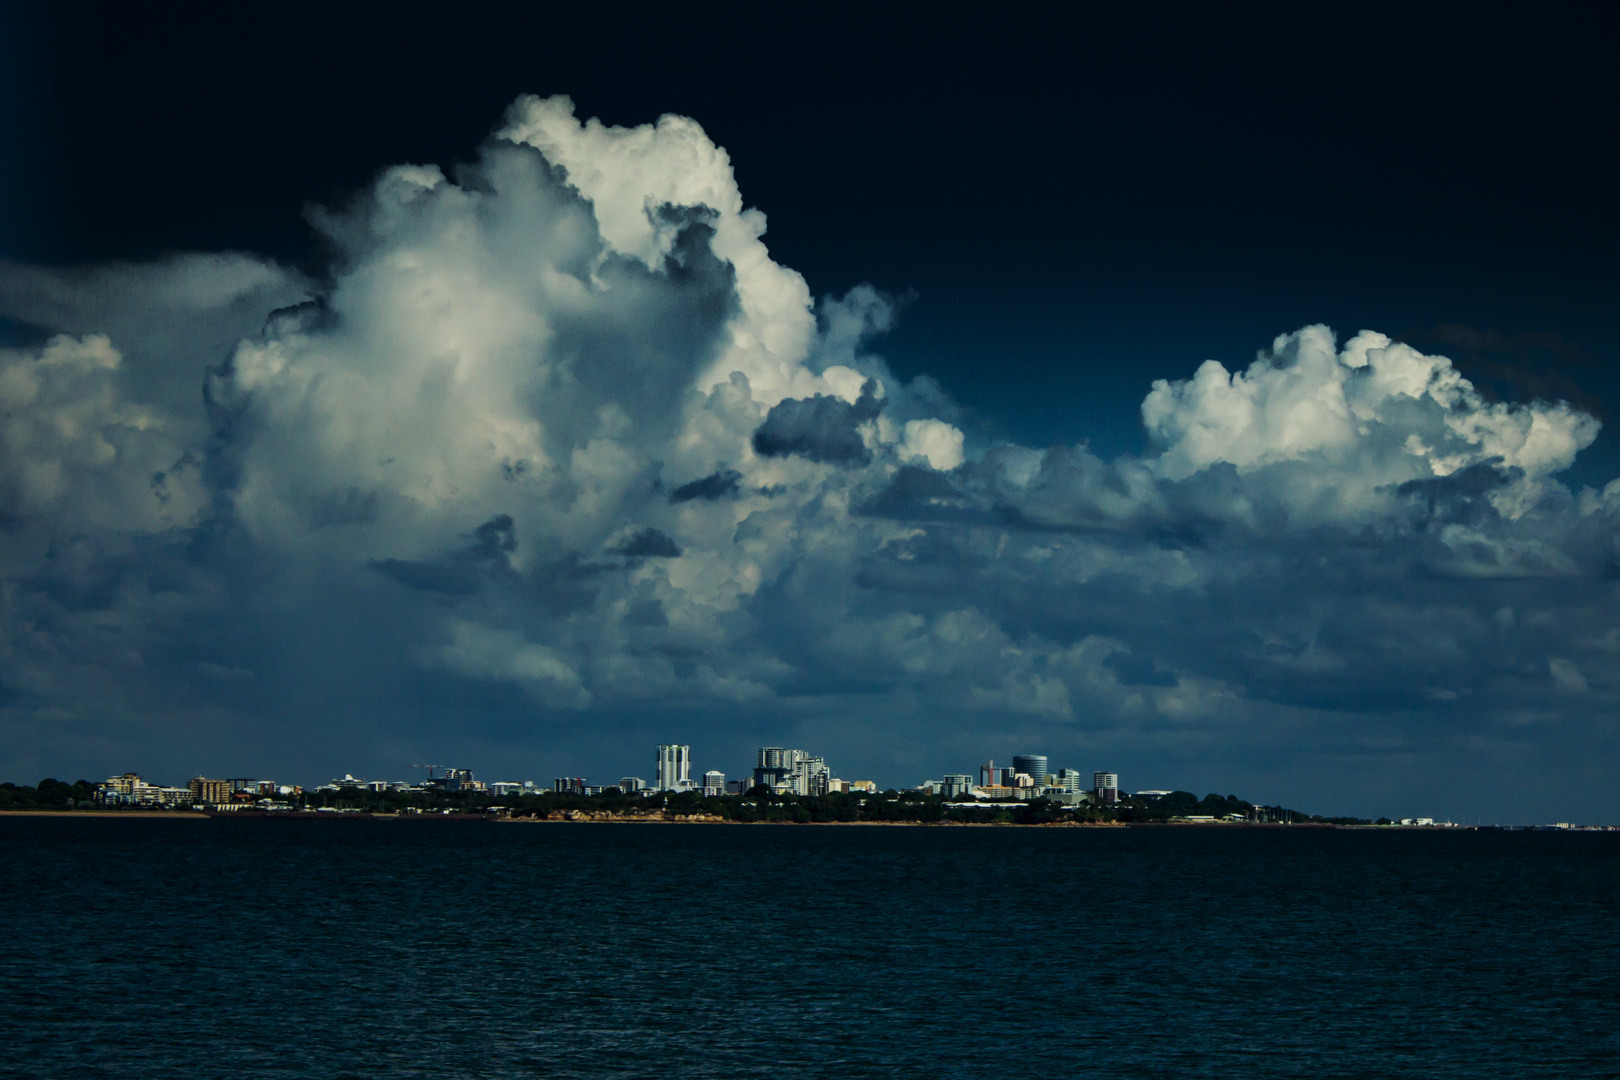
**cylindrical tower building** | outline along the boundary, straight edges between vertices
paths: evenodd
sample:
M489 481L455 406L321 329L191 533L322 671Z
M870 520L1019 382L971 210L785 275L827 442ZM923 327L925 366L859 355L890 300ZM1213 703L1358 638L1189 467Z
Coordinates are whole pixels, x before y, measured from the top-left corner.
M1035 781L1037 787L1045 787L1048 776L1048 759L1046 755L1027 754L1015 755L1012 760L1014 771L1027 774Z

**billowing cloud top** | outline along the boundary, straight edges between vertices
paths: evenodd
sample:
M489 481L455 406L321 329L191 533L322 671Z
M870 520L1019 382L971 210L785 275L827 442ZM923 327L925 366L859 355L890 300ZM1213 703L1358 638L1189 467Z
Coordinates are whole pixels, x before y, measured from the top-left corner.
M1189 379L1155 381L1141 406L1151 453L1104 462L1081 447L1041 449L985 442L927 379L902 384L864 345L894 314L871 288L815 303L802 277L769 258L763 213L745 208L727 157L693 121L673 116L631 130L578 121L567 98L520 99L477 159L451 179L432 166L392 167L349 206L313 215L335 254L329 279L315 282L249 256L199 256L74 272L5 266L0 309L54 337L0 356L4 756L19 770L69 753L110 769L159 744L158 761L203 769L242 745L283 770L325 748L393 763L444 745L531 761L639 762L646 725L725 748L773 730L891 773L965 766L1008 738L1081 754L1192 759L1216 746L1255 776L1293 769L1298 746L1339 745L1342 761L1429 760L1465 744L1511 761L1529 724L1583 732L1612 703L1619 485L1573 493L1555 478L1596 435L1598 421L1562 403L1489 402L1445 360L1366 331L1340 345L1325 326L1282 336L1244 372L1206 361Z

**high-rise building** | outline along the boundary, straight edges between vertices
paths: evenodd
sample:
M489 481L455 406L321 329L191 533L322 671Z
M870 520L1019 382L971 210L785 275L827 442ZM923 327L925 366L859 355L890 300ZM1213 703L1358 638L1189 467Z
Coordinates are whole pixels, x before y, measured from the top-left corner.
M820 796L829 794L831 775L824 758L818 756L814 757L808 755L801 759L795 772L797 793L806 796Z
M1014 756L1012 760L1014 772L1028 774L1038 787L1044 787L1048 776L1048 759L1046 755L1028 754Z
M711 770L704 773L703 792L705 796L720 796L726 794L726 781L724 772Z
M972 776L964 774L949 774L944 776L940 791L941 796L947 799L957 798L971 793L974 786Z
M757 752L756 768L781 769L791 771L807 756L805 751L778 747L762 747Z
M1094 777L1094 791L1099 802L1109 805L1118 801L1118 775L1106 772L1095 772Z
M641 778L633 777L622 777L618 783L618 785L622 793L633 793L642 791L646 786L645 782Z
M188 788L195 803L215 804L230 803L233 792L231 781L220 779L208 779L199 776L189 781Z
M777 747L765 747L758 750L756 767L753 771L753 784L764 786L778 793L811 796L828 794L831 778L830 771L824 758L813 756L804 751Z
M686 745L664 744L657 747L655 788L660 791L685 790L691 788L690 771L690 747Z
M792 786L790 777L803 755L802 751L778 747L762 747L757 751L755 768L753 772L754 785L767 787L773 791L791 792Z
M1054 776L1048 778L1051 786L1059 787L1070 793L1079 793L1084 791L1082 774L1076 769L1061 768L1057 770Z

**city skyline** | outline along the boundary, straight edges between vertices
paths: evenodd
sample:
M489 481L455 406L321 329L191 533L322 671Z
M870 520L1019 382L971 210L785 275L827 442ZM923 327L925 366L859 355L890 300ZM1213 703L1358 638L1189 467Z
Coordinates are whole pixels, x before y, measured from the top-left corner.
M241 63L225 22L94 5L96 17L27 5L0 17L0 47L15 51L0 129L13 160L0 243L0 774L189 775L238 759L278 776L397 775L414 761L496 762L532 778L642 775L621 749L683 740L692 784L735 747L806 748L846 774L897 784L973 775L991 749L1200 791L1239 790L1343 815L1620 819L1620 435L1614 425L1616 166L1590 136L1616 120L1597 45L1515 25L1415 15L1394 32L1357 21L1322 38L1299 12L1232 34L1224 13L1100 13L1080 27L941 28L990 70L917 49L906 16L862 13L862 41L805 28L850 74L777 66L741 24L705 28L708 62L676 66L662 24L626 29L615 64L567 43L596 29L547 10L517 13L502 40L455 28L376 46L368 17L329 10L244 31L256 49L310 57L308 80L274 80ZM1516 62L1485 77L1470 58L1511 39ZM399 85L411 62L444 77Z
M532 790L601 790L615 786L628 791L707 791L709 778L717 777L730 787L717 794L742 794L760 782L762 772L774 773L777 785L796 795L827 794L826 780L851 782L851 778L838 777L824 756L777 746L758 747L751 756L755 766L734 771L694 767L689 744L657 744L650 780L621 771L618 781L605 779L605 775L551 777L550 787L533 777L478 780L473 789L520 786ZM344 786L366 786L378 790L425 786L456 790L459 783L472 784L482 769L440 765L411 764L410 771L426 770L426 777L415 780L358 776L349 771L320 785L307 778L295 785L301 790L319 790ZM979 786L1014 785L1016 776L1038 790L1048 784L1047 755L1014 754L1010 766L989 772L992 762L987 760L982 767ZM291 789L266 773L246 777L236 768L237 777L214 779L224 774L218 769L201 771L185 781L194 787L198 783L235 785L236 790L252 787L264 794L284 793ZM1050 770L1056 784L1078 791L1075 779L1082 771L1065 767ZM809 783L795 789L783 779L808 768ZM918 783L878 783L875 789L916 790ZM146 776L140 769L118 774L128 779ZM1094 772L1099 787L1104 776L1117 778L1117 773ZM855 782L871 785L872 781L864 777ZM934 782L925 779L920 788ZM813 778L823 778L818 787Z
M951 773L913 785L838 778L823 756L780 746L757 747L754 768L731 780L723 770L708 769L694 782L690 745L665 743L656 745L652 783L634 775L597 783L584 776L553 777L550 786L532 779L477 779L474 769L438 764L412 764L427 776L413 780L367 778L348 773L319 785L284 784L264 776L210 777L201 772L181 786L166 785L129 770L98 783L44 778L37 789L4 782L11 808L69 810L113 808L310 813L310 799L320 799L316 812L361 812L343 801L355 796L405 798L387 813L451 813L449 809L419 806L410 799L454 797L486 799L460 811L513 813L544 795L612 798L617 809L603 811L624 820L651 820L633 808L625 819L622 796L742 798L717 818L708 810L698 812L701 820L751 820L752 797L816 800L831 796L890 795L876 805L893 805L916 796L934 797L964 812L1003 811L1003 823L1037 824L1061 821L1066 811L1125 812L1127 822L1239 823L1258 824L1306 822L1330 825L1581 830L1620 829L1601 820L1537 823L1479 816L1471 823L1440 815L1389 816L1365 810L1357 815L1312 815L1259 797L1252 802L1214 791L1201 798L1185 788L1130 789L1111 771L1086 772L1066 766L1051 767L1049 754L1015 753L1006 767L987 757L974 774ZM1037 815L1034 821L1006 820L1005 813L1025 811ZM85 786L94 791L93 799L75 803ZM682 820L682 813L663 818L660 800L656 820ZM574 820L558 808L547 819ZM790 820L856 820L856 818L795 818ZM879 810L877 820L896 820Z

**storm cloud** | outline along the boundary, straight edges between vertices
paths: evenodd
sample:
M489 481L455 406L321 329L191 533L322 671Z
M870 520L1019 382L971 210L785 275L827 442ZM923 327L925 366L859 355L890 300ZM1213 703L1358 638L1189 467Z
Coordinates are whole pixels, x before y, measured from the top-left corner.
M811 398L783 400L772 407L752 440L755 451L763 456L798 455L817 462L840 464L868 464L872 458L860 429L862 425L876 419L884 407L873 395L874 383L869 381L854 404L833 396L818 394Z
M1445 359L1366 330L1342 340L1323 325L1281 335L1242 372L1209 361L1144 388L1145 453L1104 460L1084 447L1013 446L972 428L931 381L900 381L870 349L894 311L873 289L820 300L764 246L765 215L744 205L725 152L688 118L623 129L577 119L567 98L522 98L466 167L394 166L350 203L312 215L334 261L320 282L243 254L71 271L0 267L0 309L39 331L38 344L0 353L0 574L0 736L8 768L25 776L64 756L101 768L219 769L234 753L283 771L332 760L412 761L446 744L465 754L615 771L642 759L653 712L666 738L736 748L793 737L891 783L968 767L1007 739L1050 749L1075 765L1158 762L1164 787L1206 762L1353 811L1359 769L1410 779L1457 755L1528 785L1574 765L1579 744L1611 740L1620 647L1620 482L1573 491L1557 478L1597 434L1598 420L1563 401L1488 401Z

